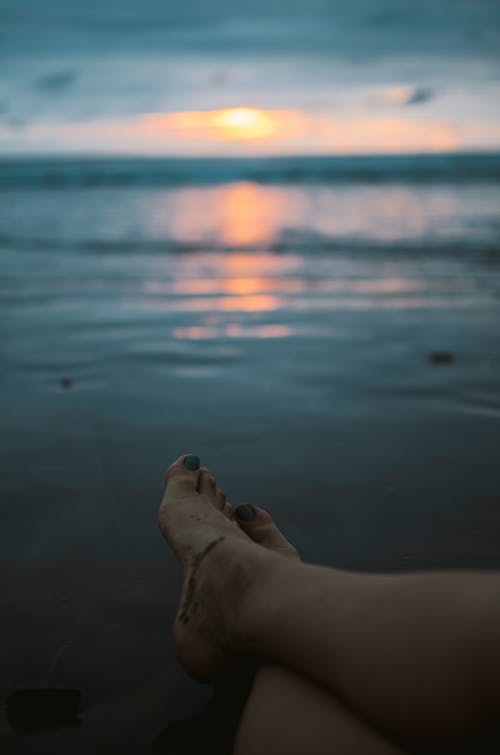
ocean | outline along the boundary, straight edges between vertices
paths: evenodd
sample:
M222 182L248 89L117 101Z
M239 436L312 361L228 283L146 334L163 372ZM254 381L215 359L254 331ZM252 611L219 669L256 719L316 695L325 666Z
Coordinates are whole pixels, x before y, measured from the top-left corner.
M55 399L61 404L84 401L89 410L119 393L126 406L142 407L158 391L190 390L210 401L196 412L201 421L194 438L206 435L210 426L218 436L217 411L229 437L251 437L250 451L260 456L271 434L280 445L285 466L291 439L287 427L295 419L294 435L309 437L307 448L313 448L318 415L336 444L335 426L341 417L352 420L347 436L364 413L363 438L375 420L389 424L400 416L408 443L427 410L450 411L455 422L481 421L489 432L500 419L499 369L500 154L246 160L56 159L4 160L0 167L1 345L3 396L10 407L26 394L42 409ZM143 408L143 419L152 415L161 426L164 405ZM422 475L434 466L422 447ZM454 442L444 421L442 443ZM458 458L470 465L468 442ZM169 406L165 420L177 415L179 406ZM404 476L404 463L397 463L397 474ZM347 459L352 465L362 446ZM167 443L178 450L170 432Z

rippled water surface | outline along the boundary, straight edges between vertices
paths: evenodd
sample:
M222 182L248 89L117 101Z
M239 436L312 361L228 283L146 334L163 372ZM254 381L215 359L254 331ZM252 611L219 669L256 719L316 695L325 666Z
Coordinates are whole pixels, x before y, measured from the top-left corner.
M221 458L218 447L230 448L241 464L240 446L266 468L267 486L284 474L301 474L294 461L335 453L342 461L337 484L347 492L343 513L360 504L371 485L381 491L404 483L407 489L404 507L414 518L419 494L413 480L429 479L429 505L472 495L496 495L496 444L500 406L500 223L500 187L492 174L468 175L470 160L449 176L440 169L427 179L417 172L346 180L272 180L269 166L260 184L242 173L236 181L206 181L191 163L185 168L192 178L172 183L163 167L155 178L151 162L130 178L127 165L101 163L98 173L86 163L39 167L16 165L10 185L1 182L0 225L1 282L0 286L2 383L7 415L15 428L28 405L35 425L39 417L73 408L78 438L86 437L97 465L104 453L101 434L111 439L138 434L143 448L156 446L154 428L166 428L161 443L176 453L184 436ZM59 467L57 456L43 464L33 457L29 437L38 435L28 421L28 430L14 447L14 458L23 459L18 471L7 463L8 478L43 478ZM280 458L277 475L265 459L270 450ZM465 550L491 553L486 539ZM360 463L367 469L364 490L357 471ZM314 543L319 553L330 548L321 538ZM188 395L191 408L185 417L181 408Z

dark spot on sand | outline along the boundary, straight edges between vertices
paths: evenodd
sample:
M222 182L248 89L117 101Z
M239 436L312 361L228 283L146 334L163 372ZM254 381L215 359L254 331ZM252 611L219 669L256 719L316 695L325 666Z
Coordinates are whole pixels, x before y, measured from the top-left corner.
M433 364L440 365L449 365L455 361L455 357L451 352L445 351L435 351L429 353L427 357L428 361Z
M67 377L63 377L59 380L59 384L62 389L67 390L71 388L73 386L74 382L71 378Z
M77 689L34 688L16 690L7 700L7 718L14 731L21 733L31 733L69 727L77 727L82 723L77 714L81 698L81 691Z

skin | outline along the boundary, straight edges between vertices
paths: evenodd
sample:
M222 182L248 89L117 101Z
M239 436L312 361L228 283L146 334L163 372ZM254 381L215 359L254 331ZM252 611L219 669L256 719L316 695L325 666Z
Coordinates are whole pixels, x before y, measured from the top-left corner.
M168 469L166 492L159 511L159 528L183 567L184 583L173 633L177 657L184 668L195 680L210 681L238 654L255 657L263 663L244 714L235 748L236 755L263 753L326 752L454 752L474 741L474 752L490 752L500 718L500 581L499 574L446 572L391 575L353 573L302 563L267 513L251 505L256 517L245 521L238 519L208 469L187 469L184 455Z

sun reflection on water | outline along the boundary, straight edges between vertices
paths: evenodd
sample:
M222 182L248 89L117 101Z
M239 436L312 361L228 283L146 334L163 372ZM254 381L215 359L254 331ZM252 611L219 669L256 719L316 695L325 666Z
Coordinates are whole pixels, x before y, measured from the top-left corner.
M264 248L280 237L282 229L287 226L287 216L292 217L297 215L300 198L277 187L263 187L250 182L241 182L208 188L202 187L192 187L184 189L173 197L172 206L165 209L158 205L152 221L174 238L182 242L206 243L220 245L226 248Z
M294 334L294 329L285 325L245 325L237 323L222 325L218 327L205 325L189 327L179 327L172 330L173 337L180 340L207 340L226 337L235 338L282 338L290 336Z
M430 196L395 186L384 189L384 199L379 190L366 188L354 190L359 201L353 202L352 187L337 188L316 186L306 191L297 187L261 186L249 181L219 186L182 188L163 195L165 202L163 208L157 204L150 217L159 236L164 235L175 245L176 240L196 250L166 254L144 282L143 290L151 306L189 318L189 323L175 324L170 331L175 339L198 340L220 338L280 338L317 329L308 314L345 311L450 306L449 283L439 270L423 275L415 263L372 252L370 244L398 243L399 237L414 242L439 225L439 213L449 214L452 209L449 203L436 204L433 212L429 211ZM344 238L359 243L359 250L342 249ZM371 243L362 242L366 235Z

